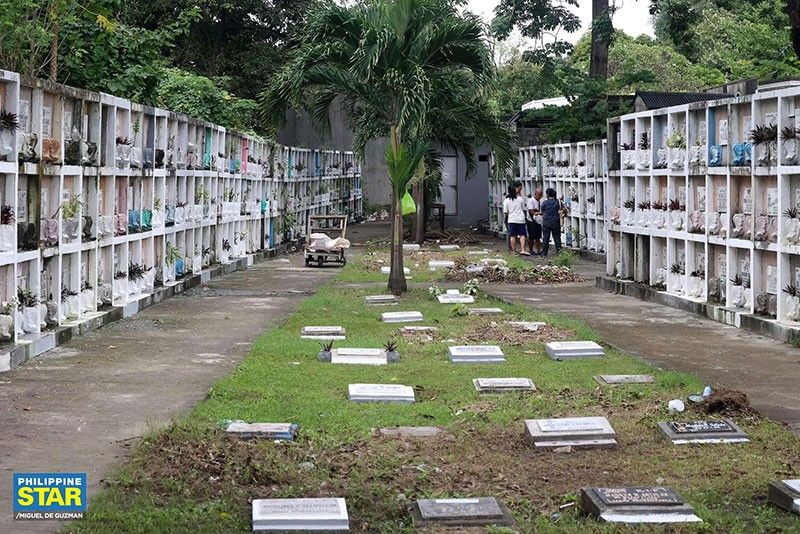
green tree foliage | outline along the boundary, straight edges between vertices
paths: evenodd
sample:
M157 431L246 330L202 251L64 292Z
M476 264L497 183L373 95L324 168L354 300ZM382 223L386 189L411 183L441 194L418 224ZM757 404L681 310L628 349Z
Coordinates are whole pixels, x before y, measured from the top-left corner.
M239 98L222 89L211 79L178 69L163 69L159 74L159 83L155 89L154 102L156 106L184 113L188 115L219 124L241 131L254 131L258 129L256 100Z
M552 69L547 69L541 65L530 62L523 59L521 53L515 53L502 65L498 69L493 95L493 105L501 116L510 116L516 113L524 103L537 99L554 97L562 94L560 81Z
M526 59L542 64L563 56L572 50L571 44L559 37L559 32L574 33L580 29L580 19L573 10L579 5L578 0L501 0L494 11L494 18L491 25L493 34L500 40L508 38L514 28L518 28L523 36L534 40L534 47L526 53Z
M243 97L254 98L285 61L287 51L293 44L293 35L304 26L308 12L319 0L132 0L126 10L126 15L134 24L149 30L157 30L168 25L170 21L178 19L188 10L199 9L199 16L193 19L187 31L175 37L176 45L171 55L171 61L174 66L212 78L227 77L229 90Z

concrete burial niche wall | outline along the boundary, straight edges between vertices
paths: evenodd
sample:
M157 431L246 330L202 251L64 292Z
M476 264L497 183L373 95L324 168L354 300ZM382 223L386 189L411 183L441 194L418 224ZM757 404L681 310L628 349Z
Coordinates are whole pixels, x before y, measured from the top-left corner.
M0 205L4 206L0 229L0 303L22 296L20 309L0 309L0 372L53 347L68 331L80 332L114 317L131 315L146 305L239 266L248 267L258 257L274 253L281 245L303 240L310 215L336 213L361 218L362 205L360 165L351 151L286 146L167 110L145 106L111 95L86 91L0 70L0 109L17 116L18 128L0 130Z

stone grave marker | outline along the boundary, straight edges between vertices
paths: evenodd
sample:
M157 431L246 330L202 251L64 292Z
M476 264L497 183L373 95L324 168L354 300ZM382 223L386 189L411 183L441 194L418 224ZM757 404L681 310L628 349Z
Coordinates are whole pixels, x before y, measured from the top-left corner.
M473 296L465 294L458 293L456 294L442 294L437 297L438 302L444 304L452 304L461 303L470 304L476 302Z
M800 479L785 480L777 481L770 484L768 497L770 502L783 509L795 513L800 514Z
M373 305L395 305L400 301L397 297L393 295L369 295L364 298L366 304Z
M472 380L476 390L480 393L486 393L491 394L515 392L530 392L537 391L532 381L527 378L478 378Z
M542 327L546 326L546 323L542 322L511 321L509 321L509 325L516 328L529 332L536 332Z
M719 420L700 420L684 422L659 422L658 425L665 437L677 445L696 443L703 444L726 443L745 443L750 441L745 432L729 419Z
M413 244L403 244L402 247L404 252L410 252L419 251L421 247L420 246L420 245L415 243Z
M448 346L449 356L452 363L465 363L469 364L480 363L503 363L506 361L502 350L499 346L487 345L468 345L464 346Z
M455 251L460 250L460 245L456 245L452 244L454 245L440 245L440 250L446 252L451 251Z
M301 338L321 341L342 340L346 339L346 330L341 326L304 326L301 332Z
M350 384L348 387L348 395L350 400L356 402L384 402L411 403L415 403L415 396L413 388L409 386L394 384Z
M478 498L436 499L419 499L412 505L411 512L414 526L418 528L441 526L439 527L477 527L494 525L499 526L515 527L515 522L506 506L495 498L485 497Z
M500 308L470 308L468 311L470 315L496 315L506 313Z
M601 357L605 355L603 347L594 342L588 341L567 341L563 342L551 342L546 344L546 352L551 359L560 361L577 359Z
M491 252L488 250L484 249L482 250L472 250L467 252L468 255L473 256L482 256L487 255Z
M398 438L422 438L435 437L446 433L446 431L441 428L433 426L423 426L415 427L402 426L398 427L385 427L376 429L374 433L380 436Z
M546 450L569 446L573 448L585 449L592 448L612 448L617 446L616 434L606 417L577 417L575 418L568 418L525 420L525 437L527 442L537 449Z
M681 496L669 488L663 487L634 487L604 488L589 487L581 489L581 504L583 512L602 521L608 522L631 523L695 523L703 521L694 512L693 508L685 502Z
M382 322L387 323L419 322L424 320L422 313L417 311L406 311L404 312L386 312L382 314Z
M385 350L378 348L336 348L331 351L331 363L342 364L371 365L386 365L388 362Z
M439 329L437 327L427 326L405 326L400 328L401 332L408 333L429 333L438 332Z
M431 260L428 262L428 266L431 271L434 271L440 269L449 269L455 267L455 262L451 260Z
M292 441L294 438L298 429L298 425L287 423L255 423L233 422L226 427L226 435L244 439L255 438L260 438L274 440L281 440Z
M650 375L598 375L593 377L595 381L596 381L602 385L613 385L636 384L643 384L654 383L655 381L654 377Z
M391 270L389 266L384 266L382 267L381 268L381 273L384 274L390 274ZM410 275L410 269L407 267L403 267L403 271L405 275Z
M257 499L252 502L252 532L349 532L349 521L345 499L341 498L301 498L299 499Z

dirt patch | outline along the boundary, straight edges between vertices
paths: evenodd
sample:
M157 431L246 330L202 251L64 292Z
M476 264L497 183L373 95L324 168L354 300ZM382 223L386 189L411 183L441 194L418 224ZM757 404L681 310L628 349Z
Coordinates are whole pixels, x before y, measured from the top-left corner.
M702 402L697 404L697 409L707 414L718 414L732 416L756 416L757 412L752 407L746 394L742 392L735 390L723 388L712 392L710 396Z
M471 325L462 337L463 341L467 343L482 343L490 340L506 345L519 346L532 343L560 341L569 339L573 336L571 332L548 325L541 326L538 330L532 332L504 323L498 323L493 320Z
M569 268L549 265L533 265L523 268L515 266L511 267L490 265L478 270L464 263L456 263L456 268L448 270L444 280L455 282L464 282L474 278L485 283L498 283L536 285L542 285L580 282L584 279Z

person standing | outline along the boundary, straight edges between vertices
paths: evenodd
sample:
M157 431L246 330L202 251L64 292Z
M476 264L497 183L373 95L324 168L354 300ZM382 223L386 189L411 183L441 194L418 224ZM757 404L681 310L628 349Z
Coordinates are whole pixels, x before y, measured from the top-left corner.
M531 255L526 248L526 204L525 200L521 195L522 186L521 182L517 181L509 188L509 192L503 203L503 211L507 224L510 251L515 253L517 238L520 242L520 254L526 256Z
M541 252L542 225L541 204L542 192L541 188L537 187L534 192L532 197L527 200L527 225L529 252L538 256Z
M556 250L556 254L560 253L561 249L561 217L562 207L561 203L557 198L556 191L549 187L546 191L546 199L541 202L540 210L542 215L542 256L547 256L549 249L551 234L555 243Z

